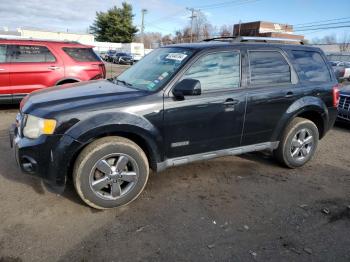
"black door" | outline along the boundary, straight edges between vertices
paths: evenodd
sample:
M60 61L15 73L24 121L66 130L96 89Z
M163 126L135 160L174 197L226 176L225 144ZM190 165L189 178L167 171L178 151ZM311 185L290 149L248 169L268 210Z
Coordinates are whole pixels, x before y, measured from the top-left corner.
M265 49L261 49L248 51L249 78L247 96L247 108L246 112L245 125L243 133L242 145L248 145L266 142L271 142L272 135L278 123L289 107L295 100L302 96L302 88L299 88L298 80L296 74L290 65L286 58L286 54L277 49Z
M198 96L185 96L185 99L181 101L176 100L171 94L164 99L164 135L166 143L166 152L168 158L213 151L221 149L236 147L240 145L243 125L246 100L245 89L241 88L240 52L236 51L221 51L217 52L208 53L199 57L195 63L187 70L179 81L183 79L196 79L201 82L202 90L202 94Z

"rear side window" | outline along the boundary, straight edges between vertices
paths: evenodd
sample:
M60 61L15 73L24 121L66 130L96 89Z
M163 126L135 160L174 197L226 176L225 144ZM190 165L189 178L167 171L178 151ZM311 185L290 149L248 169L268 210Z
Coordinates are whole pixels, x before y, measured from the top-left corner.
M5 63L6 61L6 54L7 46L5 45L0 45L0 63Z
M94 51L90 48L72 48L64 47L63 49L66 54L76 61L81 62L93 62L100 61L100 59Z
M289 65L282 54L277 51L250 51L249 54L250 66L251 84L254 85L278 84L285 83L291 83L291 70Z
M331 80L330 73L326 64L324 60L321 55L317 52L311 51L292 51L292 52L295 62L299 67L306 81L315 82L328 82Z
M18 45L11 45L10 47L9 45L9 50L8 54L9 56L8 60L15 63L26 62L55 62L56 60L54 56L47 47L43 46Z

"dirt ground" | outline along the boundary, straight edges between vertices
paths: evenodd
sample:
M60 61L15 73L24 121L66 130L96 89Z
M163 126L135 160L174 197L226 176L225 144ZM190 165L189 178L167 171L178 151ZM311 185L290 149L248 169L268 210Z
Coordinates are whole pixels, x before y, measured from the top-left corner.
M46 190L40 180L21 173L17 167L9 145L8 128L15 118L16 108L0 108L0 261L209 261L350 261L350 129L349 125L339 124L321 141L315 159L303 168L291 170L279 166L269 155L262 153L247 154L239 157L227 157L169 169L159 174L152 174L145 190L138 199L127 207L105 211L97 211L84 205L69 182L65 193L60 196Z

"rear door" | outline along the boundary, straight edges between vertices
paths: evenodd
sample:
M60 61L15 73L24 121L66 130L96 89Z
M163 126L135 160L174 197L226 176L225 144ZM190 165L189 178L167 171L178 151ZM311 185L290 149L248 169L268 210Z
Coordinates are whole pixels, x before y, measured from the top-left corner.
M0 101L1 103L6 102L11 102L12 98L11 89L10 90L9 71L10 67L6 57L7 51L7 45L0 45Z
M94 52L92 48L88 47L63 47L62 49L64 53L68 56L65 60L66 64L66 68L65 74L66 72L66 78L73 78L83 81L95 80L105 78L106 74L105 66L103 62L99 56Z
M9 50L8 50L11 66L10 73L10 82L12 91L14 98L19 95L19 97L38 89L49 87L55 85L58 80L64 78L64 68L63 64L46 46L40 45L19 45L9 45Z
M302 96L302 90L298 86L298 78L287 58L287 54L281 50L261 47L262 48L247 49L249 75L247 101L247 106L244 131L242 145L247 145L267 142L271 142L273 132L283 115L291 104L297 99Z

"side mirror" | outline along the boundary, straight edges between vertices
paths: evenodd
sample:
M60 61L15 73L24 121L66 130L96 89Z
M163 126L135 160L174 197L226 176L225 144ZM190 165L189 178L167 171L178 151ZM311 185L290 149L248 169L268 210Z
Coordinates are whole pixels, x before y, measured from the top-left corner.
M177 83L173 89L173 91L172 91L174 96L179 99L184 99L184 96L192 96L201 95L201 84L199 80L193 79L183 79L183 80Z

